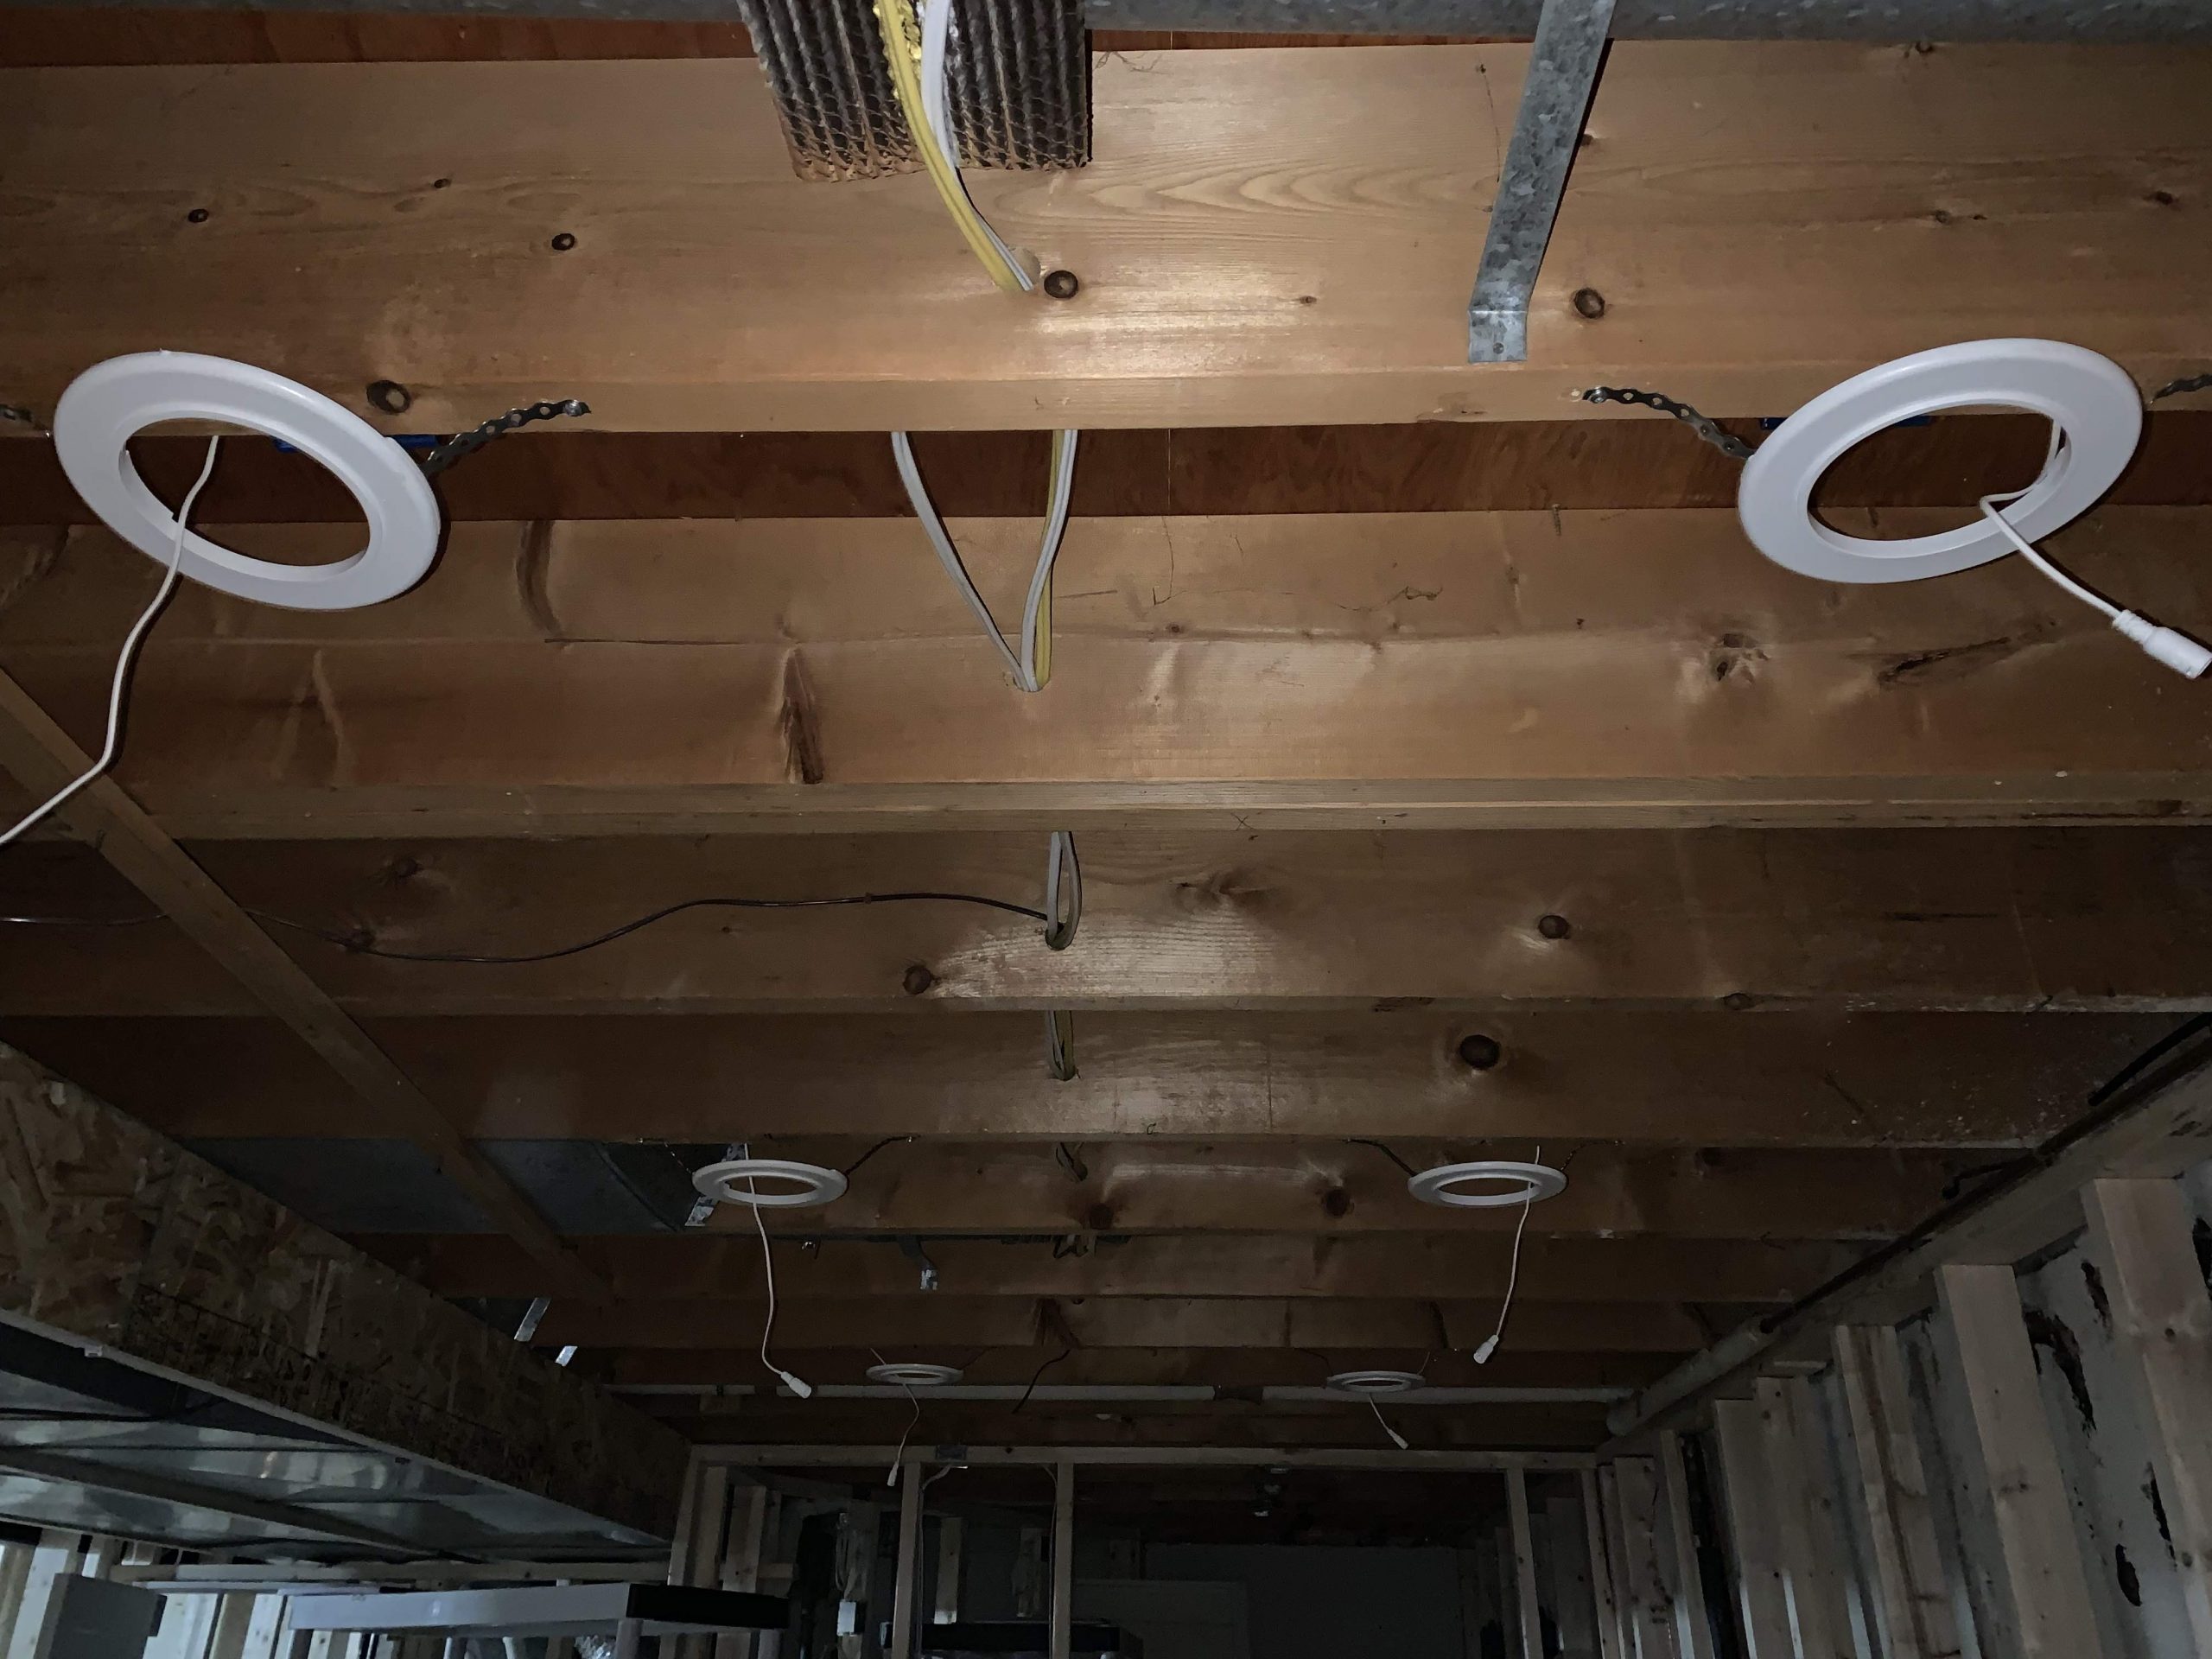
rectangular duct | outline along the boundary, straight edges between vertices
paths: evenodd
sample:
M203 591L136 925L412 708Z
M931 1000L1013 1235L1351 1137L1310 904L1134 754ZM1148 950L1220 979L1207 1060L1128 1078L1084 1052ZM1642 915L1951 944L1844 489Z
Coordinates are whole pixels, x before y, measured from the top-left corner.
M1089 162L1091 143L1090 61L1080 0L954 0L946 74L963 164L1009 169L1073 168ZM810 180L842 180L917 170L922 163L892 82L873 0L739 0L781 118L797 173Z

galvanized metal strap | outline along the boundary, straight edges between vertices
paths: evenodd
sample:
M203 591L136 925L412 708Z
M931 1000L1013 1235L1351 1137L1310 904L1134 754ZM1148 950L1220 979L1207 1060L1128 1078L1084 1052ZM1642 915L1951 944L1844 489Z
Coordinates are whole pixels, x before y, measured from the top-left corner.
M1470 362L1520 361L1526 359L1528 313L1608 39L1615 0L1545 0L1470 305Z

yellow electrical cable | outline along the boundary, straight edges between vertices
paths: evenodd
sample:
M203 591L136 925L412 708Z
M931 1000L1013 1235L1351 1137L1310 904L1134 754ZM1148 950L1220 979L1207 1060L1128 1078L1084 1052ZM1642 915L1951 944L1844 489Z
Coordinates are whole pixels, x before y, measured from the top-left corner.
M1015 293L1024 289L1020 274L994 245L982 218L969 199L956 171L931 137L931 130L924 110L919 69L922 48L922 29L912 0L874 0L874 6L897 96L931 181L968 245L1000 289Z

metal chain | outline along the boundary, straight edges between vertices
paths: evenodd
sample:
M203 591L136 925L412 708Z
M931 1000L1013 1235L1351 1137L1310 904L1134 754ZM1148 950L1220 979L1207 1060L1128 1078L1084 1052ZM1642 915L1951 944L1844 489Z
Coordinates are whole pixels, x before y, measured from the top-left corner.
M2152 394L2151 401L2154 402L2171 397L2212 388L2212 373L2205 373L2170 382Z
M589 406L581 399L570 398L558 401L541 401L531 405L513 409L451 439L424 454L421 462L424 474L435 475L478 450L495 438L531 423L567 416L578 416L590 414Z
M1753 452L1751 445L1724 430L1717 423L1688 405L1660 393L1637 389L1599 386L1585 390L1578 394L1583 401L1642 405L1669 415L1691 427L1699 436L1736 461L1747 460Z

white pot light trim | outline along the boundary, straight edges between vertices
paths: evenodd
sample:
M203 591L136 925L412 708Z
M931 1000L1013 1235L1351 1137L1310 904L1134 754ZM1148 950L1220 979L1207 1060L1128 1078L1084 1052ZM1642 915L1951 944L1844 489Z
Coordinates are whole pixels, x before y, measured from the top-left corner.
M367 545L350 558L326 564L289 565L245 556L185 529L177 565L184 576L221 591L272 606L304 610L339 610L372 605L404 592L421 579L435 559L441 531L441 511L419 465L400 445L322 394L264 369L197 353L153 352L107 359L80 374L62 394L52 423L58 459L75 491L109 528L149 556L166 563L178 541L178 520L141 480L127 445L142 430L164 422L214 423L250 429L291 444L331 472L354 496L368 524Z
M1550 1198L1563 1192L1567 1182L1563 1172L1540 1163L1503 1160L1478 1160L1441 1166L1421 1172L1408 1179L1408 1191L1417 1200L1439 1206L1472 1208L1509 1207Z
M828 1205L842 1197L847 1189L846 1177L837 1170L798 1161L770 1159L741 1158L709 1164L695 1172L692 1184L701 1195L712 1200L757 1209L804 1208ZM763 1183L776 1184L761 1191Z

